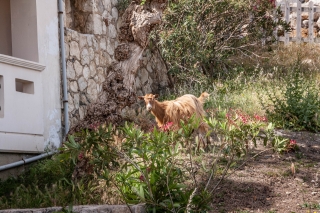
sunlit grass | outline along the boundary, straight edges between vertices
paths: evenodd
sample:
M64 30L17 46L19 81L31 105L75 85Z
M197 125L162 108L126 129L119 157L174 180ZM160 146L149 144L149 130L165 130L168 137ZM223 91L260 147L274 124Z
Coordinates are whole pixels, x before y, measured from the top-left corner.
M285 91L287 81L293 77L293 67L299 64L301 72L305 79L306 84L314 83L320 92L320 56L316 53L320 51L320 46L315 44L299 45L276 46L272 52L264 52L260 54L262 58L250 59L244 60L242 57L238 58L239 63L235 64L233 68L226 73L222 73L218 79L202 80L198 82L193 82L191 86L189 80L185 83L178 85L172 90L168 91L161 96L161 100L171 100L176 98L185 94L191 94L198 96L205 91L210 93L210 99L205 103L205 108L215 108L220 107L225 109L232 108L240 109L250 115L256 114L261 115L265 115L265 110L261 104L261 101L268 104L268 99L267 92L273 92L281 97L281 91ZM232 60L237 60L233 58Z

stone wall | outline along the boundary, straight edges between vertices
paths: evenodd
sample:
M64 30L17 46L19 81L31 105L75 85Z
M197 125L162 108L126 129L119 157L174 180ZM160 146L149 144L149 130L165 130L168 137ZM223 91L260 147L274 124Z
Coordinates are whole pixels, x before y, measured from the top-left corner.
M169 80L167 74L167 70L165 65L161 59L161 57L156 48L149 48L144 51L143 56L139 63L141 63L140 68L137 72L135 83L136 91L137 96L141 96L148 93L160 93L164 90L168 88Z
M67 68L68 90L69 113L71 125L75 123L78 119L83 119L85 115L87 105L97 100L98 94L102 89L102 84L105 79L108 64L112 62L111 55L105 50L107 49L105 36L97 36L86 34L81 34L73 30L67 29L65 37L66 53L67 58L66 60Z
M118 37L118 32L120 20L119 14L117 8L117 0L65 0L65 9L66 13L65 20L65 41L67 70L70 128L74 127L80 120L84 119L87 113L88 106L96 102L103 89L103 84L106 80L107 76L113 71L112 64L118 59L115 56L115 50L120 45ZM135 94L140 95L147 93L157 93L168 86L167 70L158 52L155 48L146 48L140 61L140 66L135 79Z
M89 213L87 212L96 213L104 212L121 213L145 213L146 211L145 207L142 203L141 205L137 204L139 205L131 205L129 210L128 206L124 205L88 205L76 206L72 207L72 212L79 213ZM0 213L48 213L61 212L65 212L68 207L62 208L64 207L50 207L48 208L28 209L14 209L0 210Z
M301 33L300 37L305 38L307 38L309 33L308 27L309 27L310 22L313 22L313 29L314 37L320 37L320 13L315 11L314 15L313 20L310 20L308 12L302 12L301 15ZM290 37L296 37L297 35L297 29L296 31L297 25L297 12L290 12L289 19L292 30L290 33ZM309 3L309 0L298 0L301 2L301 6L304 7L308 7ZM314 7L319 7L320 5L320 0L312 0L313 4L314 2ZM297 3L292 2L288 5L291 7L297 7ZM283 30L279 30L279 36L284 36L284 34ZM281 0L277 0L278 5L279 4L284 4ZM284 16L283 19L284 21Z
M314 13L314 17L313 20L310 20L308 12L302 12L301 15L301 33L300 37L305 38L307 38L309 33L309 26L310 22L313 22L313 29L314 37L320 37L320 13L318 12ZM289 17L290 21L290 25L292 29L290 36L295 37L297 36L297 29L296 31L297 25L297 13L292 11Z

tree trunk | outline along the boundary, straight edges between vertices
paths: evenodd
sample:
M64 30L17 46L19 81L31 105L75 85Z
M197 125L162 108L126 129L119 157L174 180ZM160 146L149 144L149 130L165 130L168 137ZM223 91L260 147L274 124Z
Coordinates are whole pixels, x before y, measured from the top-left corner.
M143 4L139 1L132 1L131 3L122 16L118 37L119 44L115 50L115 54L114 55L116 60L109 68L106 80L103 84L103 89L100 93L96 102L89 105L87 109L87 113L84 119L71 129L70 134L85 128L93 128L97 125L103 123L111 123L117 125L122 121L121 110L127 106L130 106L136 102L135 79L138 70L140 66L140 60L145 49L149 42L149 37L150 33L155 26L161 23L162 13L166 6L166 0L148 0Z

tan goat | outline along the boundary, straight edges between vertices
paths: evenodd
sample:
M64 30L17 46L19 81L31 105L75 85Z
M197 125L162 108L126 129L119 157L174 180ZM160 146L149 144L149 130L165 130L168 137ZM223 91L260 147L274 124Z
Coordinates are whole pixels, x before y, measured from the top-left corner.
M140 96L137 98L144 100L146 105L146 109L152 113L156 117L156 121L159 128L168 123L172 121L174 129L178 129L180 126L180 120L187 122L190 118L190 117L194 115L195 119L200 119L200 121L203 121L203 117L205 116L205 112L203 108L203 104L206 99L209 95L208 93L204 92L198 98L193 95L189 94L184 95L174 100L161 102L157 101L158 94L147 94L144 96ZM202 136L206 134L208 130L208 126L206 123L202 122L199 127L199 132Z

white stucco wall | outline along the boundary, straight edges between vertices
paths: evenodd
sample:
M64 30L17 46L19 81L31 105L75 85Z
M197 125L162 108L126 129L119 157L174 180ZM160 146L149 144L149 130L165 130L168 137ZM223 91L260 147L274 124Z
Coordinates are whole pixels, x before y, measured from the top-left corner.
M60 88L61 87L60 80L60 62L58 22L58 0L37 0L38 31L39 63L46 66L45 70L42 72L43 92L43 104L44 130L43 134L45 139L44 143L45 147L58 147L61 142L61 111Z
M18 23L19 13L14 14L14 11L23 11L36 19L27 19L22 22L25 26L20 28L12 27L16 29L12 31L12 42L15 49L14 54L11 56L0 54L0 70L1 84L0 98L2 110L0 117L0 152L27 153L38 153L43 152L48 148L50 149L59 147L61 143L61 118L60 81L60 55L58 25L58 9L57 0L28 0L28 4L23 4L25 0L11 0L11 6L21 8L14 8L11 12L11 19L12 23ZM23 92L21 84L32 82L32 87ZM37 37L36 44L29 48L24 48L33 43ZM21 51L19 52L19 43L21 43ZM29 36L33 33L36 36ZM24 32L27 32L23 38ZM30 52L26 51L30 48Z

